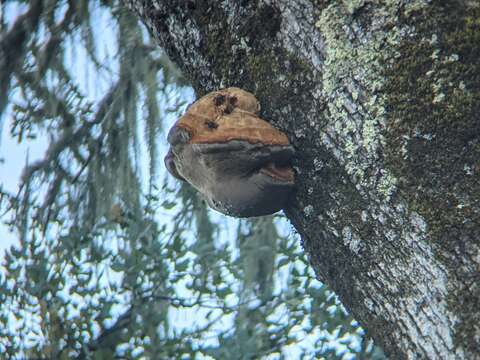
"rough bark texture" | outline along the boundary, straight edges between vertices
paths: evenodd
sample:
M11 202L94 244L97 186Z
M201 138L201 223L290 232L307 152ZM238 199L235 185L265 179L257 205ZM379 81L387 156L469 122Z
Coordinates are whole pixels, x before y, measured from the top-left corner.
M130 0L129 4L138 13L169 55L191 80L199 95L223 87L238 86L255 94L262 106L262 117L287 133L298 154L295 165L298 189L286 213L303 239L303 244L319 279L328 284L374 339L394 358L480 358L480 122L480 10L478 1L376 0L327 1L299 0L216 1Z

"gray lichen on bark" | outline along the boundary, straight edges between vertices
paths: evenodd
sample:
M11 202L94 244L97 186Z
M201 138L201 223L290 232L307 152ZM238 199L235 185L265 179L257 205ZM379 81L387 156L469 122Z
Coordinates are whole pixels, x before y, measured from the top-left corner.
M262 117L287 133L296 149L297 193L286 213L302 237L305 249L319 278L333 288L347 307L376 340L397 358L470 358L480 355L479 305L480 301L480 203L480 122L478 118L480 103L480 8L477 2L457 0L444 5L441 1L418 0L388 1L307 1L267 0L251 2L209 1L200 2L146 1L129 0L132 6L176 63L191 80L199 94L226 86L238 86L254 93L262 104Z

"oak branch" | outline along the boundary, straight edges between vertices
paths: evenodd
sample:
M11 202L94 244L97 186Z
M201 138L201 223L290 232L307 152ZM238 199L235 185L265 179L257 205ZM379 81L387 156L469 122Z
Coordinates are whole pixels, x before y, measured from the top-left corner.
M286 134L297 151L293 165L296 171L296 193L285 212L302 237L304 247L319 278L330 286L369 333L394 358L469 359L480 357L480 132L480 6L477 1L457 0L446 2L425 0L369 1L284 0L218 1L128 0L129 5L143 20L163 48L189 78L199 95L218 89L234 86L253 92L262 105L261 116Z

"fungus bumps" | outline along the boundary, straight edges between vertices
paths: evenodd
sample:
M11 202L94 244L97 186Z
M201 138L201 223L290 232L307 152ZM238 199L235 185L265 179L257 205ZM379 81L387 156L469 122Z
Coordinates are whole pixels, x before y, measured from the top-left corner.
M281 210L294 186L294 175L290 162L294 152L285 134L276 129L267 122L258 117L260 106L253 94L237 88L228 88L210 93L193 103L171 129L168 135L168 141L171 147L165 159L165 164L168 170L174 177L187 182L205 196L210 207L227 215L239 217L248 217L266 215Z

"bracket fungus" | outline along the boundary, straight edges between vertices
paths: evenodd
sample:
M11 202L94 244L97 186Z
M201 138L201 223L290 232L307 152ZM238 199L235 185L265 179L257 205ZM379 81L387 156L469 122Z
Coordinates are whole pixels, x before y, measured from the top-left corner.
M283 208L294 186L294 174L290 163L294 153L286 135L258 116L260 105L254 96L249 92L233 87L209 93L191 105L186 112L171 128L167 138L171 147L165 158L165 164L169 172L178 179L188 182L205 197L210 207L224 214L239 217L250 217L271 214Z

